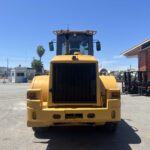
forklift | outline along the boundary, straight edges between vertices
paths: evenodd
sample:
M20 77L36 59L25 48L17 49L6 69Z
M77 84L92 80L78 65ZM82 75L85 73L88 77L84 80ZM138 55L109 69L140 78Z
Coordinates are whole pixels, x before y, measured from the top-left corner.
M132 94L147 95L147 96L150 95L150 81L149 77L150 71L126 71L128 72L124 72L122 84L122 92L126 94Z

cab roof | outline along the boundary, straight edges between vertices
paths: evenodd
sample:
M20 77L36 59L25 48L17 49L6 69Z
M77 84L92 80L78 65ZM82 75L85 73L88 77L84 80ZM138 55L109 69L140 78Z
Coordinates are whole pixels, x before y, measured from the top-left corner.
M94 35L96 34L96 31L92 30L84 30L80 31L76 30L56 30L55 29L54 34L58 35L69 34L81 34Z

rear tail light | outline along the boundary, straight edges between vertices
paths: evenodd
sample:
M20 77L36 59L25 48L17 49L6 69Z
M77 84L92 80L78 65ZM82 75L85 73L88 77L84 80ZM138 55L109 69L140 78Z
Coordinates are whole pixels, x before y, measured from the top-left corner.
M150 86L146 87L149 89L150 89Z
M111 116L113 120L116 116L116 112L114 110L111 112Z
M110 89L109 91L108 89L107 95L107 99L120 99L120 94L121 96L120 91L121 90L115 89Z
M111 95L111 99L120 99L120 92L112 92Z
M36 120L37 116L36 117L36 112L33 112L32 115L32 119L35 120Z
M27 95L27 99L32 99L30 100L37 99L37 93L35 92L28 92Z
M30 89L32 90L28 90L27 93L27 99L32 100L40 100L41 98L41 91L37 89Z

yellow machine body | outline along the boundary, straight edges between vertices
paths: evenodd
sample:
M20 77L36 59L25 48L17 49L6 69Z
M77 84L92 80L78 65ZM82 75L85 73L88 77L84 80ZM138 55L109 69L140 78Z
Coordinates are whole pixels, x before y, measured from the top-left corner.
M27 126L32 127L42 127L60 125L83 125L87 124L102 125L108 122L119 122L121 118L120 111L120 104L121 106L120 97L120 91L117 86L116 79L112 76L99 76L98 67L98 63L94 56L86 55L82 55L61 55L55 56L52 60L50 64L50 71L49 75L39 76L34 77L30 87L27 92ZM96 63L96 103L59 103L54 103L52 99L52 94L51 90L53 81L52 75L53 75L53 63ZM72 59L74 56L76 59Z

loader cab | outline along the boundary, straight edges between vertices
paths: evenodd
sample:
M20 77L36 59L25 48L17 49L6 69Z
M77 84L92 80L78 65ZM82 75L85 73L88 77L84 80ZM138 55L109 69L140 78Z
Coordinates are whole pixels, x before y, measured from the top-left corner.
M82 54L83 55L94 55L93 44L93 35L97 32L95 31L88 30L84 31L78 31L62 30L58 30L53 32L57 35L56 48L56 55L72 55L76 52L78 52ZM97 50L100 50L100 43L98 40L96 43ZM52 50L54 49L53 44L53 42L50 42L49 44L50 50Z

